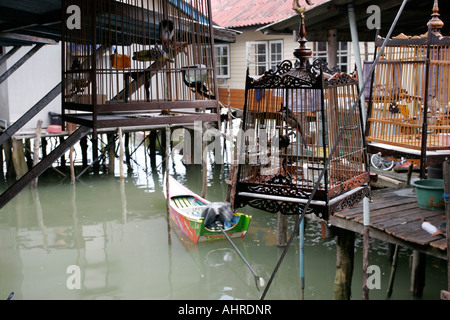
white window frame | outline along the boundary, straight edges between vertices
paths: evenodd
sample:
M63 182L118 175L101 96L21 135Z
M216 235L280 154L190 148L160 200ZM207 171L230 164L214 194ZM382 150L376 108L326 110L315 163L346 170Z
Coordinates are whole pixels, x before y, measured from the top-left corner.
M349 67L350 61L350 43L346 42L338 42L338 43L337 62L338 60L337 67L342 71L343 71L342 66L345 66L347 73L350 69ZM319 58L323 58L327 61L328 53L327 55L328 47L328 43L324 41L322 42L326 44L326 50L324 51L319 51L317 50L318 42L315 42L313 48L313 58L315 59ZM347 49L342 49L342 44L344 43L348 44L347 45ZM346 57L348 62L342 63L342 58L343 58ZM332 67L334 66L330 66L328 67Z
M215 44L214 46L215 50L217 48L227 48L227 53L228 54L219 56L217 54L215 55L216 61L216 72L217 78L229 78L231 77L231 73L230 68L231 68L230 63L230 48L229 44ZM224 57L225 56L227 59L227 64L225 65L218 63L218 60L221 61L221 59L216 59L220 57ZM223 67L226 66L227 68L227 74L221 74L221 67Z
M250 72L249 76L254 77L258 77L264 74L252 74L252 70L255 69L257 70L258 66L263 66L265 71L271 69L272 64L278 64L283 61L284 53L283 40L266 40L262 41L250 41L246 42L246 54L247 68L249 68ZM264 63L258 64L251 62L250 56L251 54L251 48L254 45L265 45L265 56L266 58ZM281 44L281 60L272 61L271 57L272 55L272 44Z

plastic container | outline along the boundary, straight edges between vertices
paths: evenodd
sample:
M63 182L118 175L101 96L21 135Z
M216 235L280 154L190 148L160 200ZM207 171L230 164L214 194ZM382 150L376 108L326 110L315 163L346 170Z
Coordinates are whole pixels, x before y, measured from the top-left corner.
M444 192L444 183L443 179L427 179L423 180L414 181L413 185L415 188L419 207L424 209L431 210L445 210L445 204L443 196Z

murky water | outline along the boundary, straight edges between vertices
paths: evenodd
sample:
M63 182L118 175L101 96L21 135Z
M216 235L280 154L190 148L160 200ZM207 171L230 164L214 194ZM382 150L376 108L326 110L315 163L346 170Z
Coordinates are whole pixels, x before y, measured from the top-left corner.
M253 276L226 240L195 245L185 243L172 231L172 244L168 246L165 200L162 194L162 181L161 166L153 171L146 166L145 152L138 149L133 158L133 170L123 182L115 175L85 175L72 187L68 178L50 177L42 178L36 191L26 189L0 211L0 297L7 298L10 292L15 291L15 299L259 299L262 292L257 290ZM336 252L334 239L322 239L319 223L308 220L305 243L305 299L332 299L335 272ZM282 251L276 244L276 216L246 207L244 212L254 216L247 237L233 241L258 274L268 281ZM281 266L265 299L300 299L298 238L296 238ZM446 261L429 257L427 261L426 285L422 299L439 299L439 292L446 287ZM381 289L370 290L370 299L385 299L390 270L387 244L373 240L371 244L370 263L379 266L381 271ZM411 250L401 249L393 293L390 299L411 299L409 260ZM207 198L212 201L223 201L226 191L224 179L228 167L210 166ZM170 171L172 175L196 192L201 192L201 173L199 167L187 171L177 158ZM352 290L354 299L360 299L362 292L362 238L357 236ZM80 281L78 290L74 278L78 273ZM293 218L288 224L292 229ZM2 181L2 189L7 187Z

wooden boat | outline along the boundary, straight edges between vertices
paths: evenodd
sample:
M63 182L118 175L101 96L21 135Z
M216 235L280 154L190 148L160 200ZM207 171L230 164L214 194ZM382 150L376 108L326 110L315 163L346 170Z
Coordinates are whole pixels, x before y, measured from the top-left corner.
M182 233L195 243L202 241L220 240L226 238L219 228L209 228L205 226L202 214L203 210L207 208L210 202L196 194L181 184L173 178L169 176L169 186L168 190L170 201L169 203L171 219ZM243 238L247 233L252 216L239 213L233 213L234 217L231 221L227 221L224 225L224 232L231 238ZM166 189L164 186L164 194Z

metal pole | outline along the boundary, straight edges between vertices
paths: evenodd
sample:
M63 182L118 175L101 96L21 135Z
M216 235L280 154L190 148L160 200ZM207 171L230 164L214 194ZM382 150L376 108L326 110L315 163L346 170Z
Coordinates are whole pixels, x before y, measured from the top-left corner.
M355 60L358 74L359 84L361 95L360 102L361 100L363 123L363 130L365 129L366 117L366 112L364 90L364 85L363 87L364 79L364 71L362 67L360 50L359 43L359 39L357 29L354 7L354 5L349 3L347 7L348 11L348 14L350 29Z

